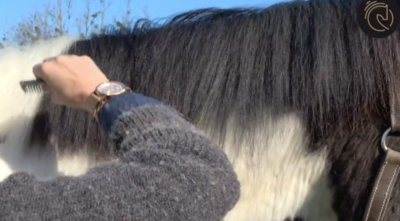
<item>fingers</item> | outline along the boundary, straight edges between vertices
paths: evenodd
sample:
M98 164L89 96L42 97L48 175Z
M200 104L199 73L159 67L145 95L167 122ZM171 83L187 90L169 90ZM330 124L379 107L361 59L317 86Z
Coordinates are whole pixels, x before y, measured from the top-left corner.
M45 59L44 58L43 63L51 61L54 61L56 57L50 57Z
M64 66L64 65L69 63L70 61L74 59L79 58L79 56L73 55L60 55L58 56L50 57L43 60L43 62L35 65L33 69L33 71L34 75L38 78L44 79L45 80L47 75L51 74L53 71L57 71L55 70L61 68L56 66Z
M41 79L45 81L47 81L49 78L50 77L58 72L59 72L60 68L56 61L57 57L51 57L53 58L48 58L43 61L43 63L39 63L35 65L34 66L32 71L36 78Z
M45 96L49 96L50 98L51 94L51 91L48 85L46 84L42 84L42 87L43 93Z
M41 79L45 80L45 76L42 69L42 63L39 63L35 65L34 66L32 70L34 75L37 79Z

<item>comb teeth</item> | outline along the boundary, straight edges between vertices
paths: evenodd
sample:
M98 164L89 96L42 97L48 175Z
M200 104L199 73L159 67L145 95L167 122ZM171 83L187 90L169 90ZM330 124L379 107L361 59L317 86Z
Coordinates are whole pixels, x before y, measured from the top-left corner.
M45 83L41 80L30 80L28 81L22 81L21 80L20 85L22 89L25 93L39 93L43 92L43 88L42 87L44 84Z

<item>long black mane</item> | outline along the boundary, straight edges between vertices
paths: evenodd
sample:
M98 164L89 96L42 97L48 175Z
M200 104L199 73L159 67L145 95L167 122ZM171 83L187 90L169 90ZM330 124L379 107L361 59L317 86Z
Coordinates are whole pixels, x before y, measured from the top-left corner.
M374 39L363 33L357 25L355 10L359 1L344 0L299 1L277 4L267 8L235 9L205 9L188 12L174 17L162 24L144 20L139 21L131 30L121 31L110 29L106 35L94 35L89 39L79 41L66 51L67 54L89 55L111 80L124 81L135 91L161 100L179 110L200 127L207 127L216 142L223 143L229 117L235 119L236 138L253 142L252 132L265 115L273 116L295 111L302 116L312 137L311 151L325 147L329 149L331 161L331 181L338 190L334 208L343 216L338 220L359 220L365 207L366 199L375 170L373 166L379 149L377 148L380 134L388 125L389 109L388 101L389 85L398 76L400 58L399 31L385 39ZM51 113L46 125L39 134L55 134L60 144L73 148L88 144L93 148L107 151L110 145L91 116L87 113L53 105L45 99L40 111ZM43 141L44 137L33 137L32 142Z

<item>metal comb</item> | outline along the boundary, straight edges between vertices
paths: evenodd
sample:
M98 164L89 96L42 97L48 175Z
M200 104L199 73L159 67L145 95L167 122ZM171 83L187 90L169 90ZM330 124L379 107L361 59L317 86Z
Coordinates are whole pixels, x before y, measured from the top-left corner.
M22 89L25 93L38 93L43 92L43 86L45 83L44 81L40 80L29 80L27 81L20 81L20 85Z

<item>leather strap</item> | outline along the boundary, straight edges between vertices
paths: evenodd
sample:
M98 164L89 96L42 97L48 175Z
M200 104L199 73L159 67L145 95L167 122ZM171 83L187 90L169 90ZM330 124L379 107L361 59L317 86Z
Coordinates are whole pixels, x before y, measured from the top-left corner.
M363 221L380 221L384 220L386 211L393 188L398 176L400 168L400 152L395 151L389 148L386 153L385 158L381 166L378 176L375 181L374 187L367 205L367 209Z
M400 152L396 151L400 149L400 136L389 136L389 133L396 133L400 132L400 92L397 87L399 80L396 75L394 80L395 84L391 84L390 93L391 128L382 136L382 146L385 156L380 168L378 175L375 179L375 182L371 193L368 202L364 216L363 221L383 221L386 217L386 212L394 185L398 178L400 167ZM388 140L390 147L386 146Z

